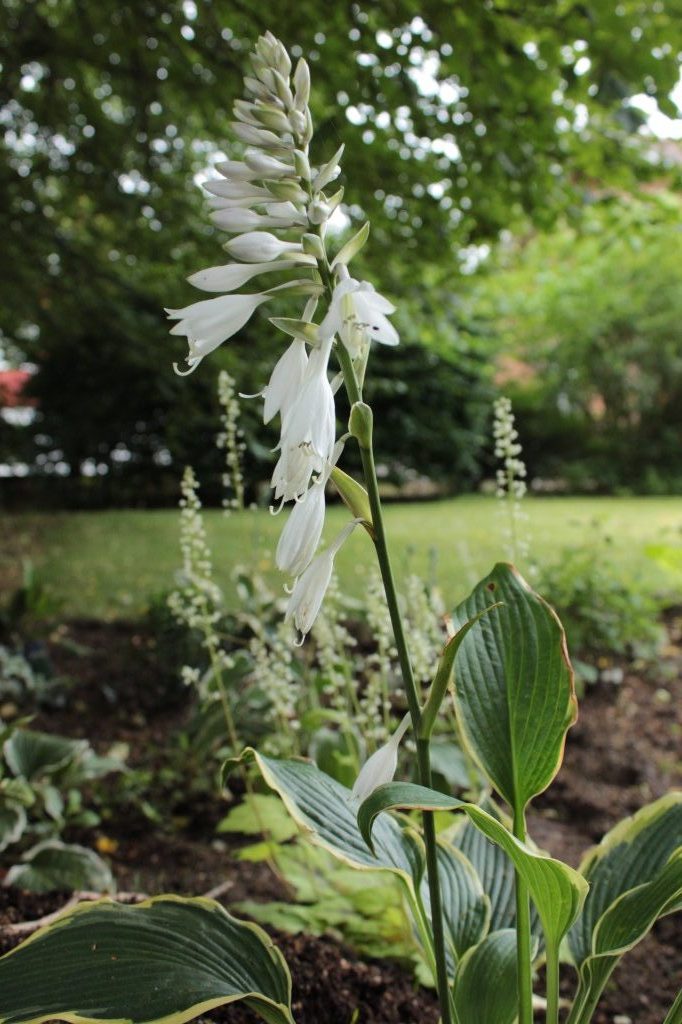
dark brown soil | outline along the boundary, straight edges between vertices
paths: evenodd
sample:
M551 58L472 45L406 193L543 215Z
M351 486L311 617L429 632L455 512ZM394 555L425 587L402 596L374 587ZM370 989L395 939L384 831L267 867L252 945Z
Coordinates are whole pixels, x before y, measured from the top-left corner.
M529 826L534 839L552 853L573 864L617 821L668 790L682 786L682 616L669 617L670 641L656 670L626 665L622 684L597 683L581 700L580 720L569 735L564 764L552 788L537 801ZM129 743L133 762L184 724L188 715L187 698L160 667L152 637L138 626L126 624L73 623L52 639L51 652L56 669L78 681L65 710L36 719L36 726L74 736L85 735L101 747L122 739ZM211 811L189 817L182 831L167 831L143 821L107 822L106 834L115 840L112 862L121 891L203 893L220 886L219 898L227 906L242 899L283 899L282 885L265 865L234 860L223 843L215 841L214 823L227 809L216 802ZM357 1024L435 1024L439 1017L433 993L416 987L407 970L395 963L362 960L333 939L277 934L276 939L291 968L294 982L294 1013L298 1024L349 1024L358 1010ZM625 958L613 977L593 1024L661 1024L682 982L682 916L661 920L647 939ZM0 943L3 950L15 942L2 928L18 920L32 920L63 905L69 894L34 895L0 888ZM257 1019L239 1006L216 1011L209 1018L227 1024L246 1024ZM568 997L573 989L572 971L565 971L564 990Z

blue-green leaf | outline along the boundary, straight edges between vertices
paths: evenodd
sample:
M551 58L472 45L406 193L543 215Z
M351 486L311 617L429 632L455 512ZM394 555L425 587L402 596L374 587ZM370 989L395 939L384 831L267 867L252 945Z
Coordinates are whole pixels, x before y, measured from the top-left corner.
M290 1008L291 982L285 962L266 934L257 926L234 920L219 904L211 900L161 896L136 906L126 906L107 900L81 905L67 912L0 960L0 1024L35 1024L52 1019L68 1020L72 1024L110 1024L114 1022L182 1024L216 1007L241 1000L270 1024L293 1024Z
M58 840L46 840L25 853L22 862L11 867L5 878L5 884L37 892L45 892L57 890L93 890L97 892L110 891L113 887L113 879L109 867L93 850L74 844L67 845Z
M481 943L466 954L459 965L456 976L454 990L454 1001L458 1024L514 1024L518 1010L518 996L516 950L516 934L513 929L492 932Z
M577 707L563 628L555 613L528 585L512 566L499 563L453 614L455 628L464 625L496 601L502 603L464 636L457 655L454 677L457 714L465 742L492 785L513 809L521 812L533 797L544 790L556 775L562 759L566 733L576 717Z
M392 809L456 810L466 813L480 831L503 849L528 887L531 897L540 917L547 943L557 948L561 940L576 919L586 895L588 886L583 877L570 867L531 848L514 837L501 822L477 805L465 803L430 789L412 784L399 782L380 786L363 802L358 813L358 823L363 837L371 844L374 822L378 825L390 819L381 812Z

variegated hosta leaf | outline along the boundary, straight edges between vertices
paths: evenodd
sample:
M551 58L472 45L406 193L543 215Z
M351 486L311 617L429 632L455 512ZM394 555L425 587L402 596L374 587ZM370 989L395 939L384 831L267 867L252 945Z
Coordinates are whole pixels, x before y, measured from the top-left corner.
M93 850L77 845L68 845L56 840L46 840L24 854L22 862L11 867L5 879L5 884L37 892L45 892L57 890L93 890L99 892L107 891L113 888L113 879L109 867Z
M501 603L494 613L483 617L478 625L465 636L458 652L454 677L457 713L466 743L492 785L516 811L521 812L531 799L550 785L561 764L566 733L576 717L577 707L563 628L555 613L527 584L512 566L499 563L452 615L456 629L486 609L493 601Z
M8 846L17 841L21 836L26 828L27 820L26 812L23 806L11 803L7 803L0 806L0 852Z
M579 869L590 884L590 890L581 915L569 936L570 951L578 967L593 951L593 937L597 924L603 913L625 893L643 884L652 882L676 850L682 847L682 793L671 793L644 807L633 816L618 823L603 839L601 843L587 852Z
M380 812L393 809L457 810L467 814L484 835L502 848L526 883L541 920L546 941L556 949L563 937L576 919L586 895L587 884L582 876L570 867L531 848L514 837L497 819L477 805L468 804L422 786L399 782L384 785L375 790L361 805L358 814L358 822L361 833L368 843L372 843L372 833L375 822L378 826L388 818Z
M488 932L490 917L490 903L484 891L479 878L471 864L459 850L445 842L439 842L437 851L441 897L445 931L455 963L472 947L478 944ZM424 878L421 885L422 900L430 918L430 898L428 880Z
M17 729L4 744L4 754L11 771L17 776L30 780L46 774L51 774L73 761L87 750L89 746L87 740L75 740L27 729Z
M419 845L409 833L402 829L396 820L385 816L375 833L374 854L369 850L359 830L356 817L358 805L350 790L324 773L312 762L301 760L280 760L266 757L249 748L241 758L254 760L268 785L279 793L292 816L310 836L311 840L353 867L361 869L387 869L396 872L412 887L420 881L423 871L423 857Z
M618 824L586 857L580 868L592 886L582 914L569 936L569 946L579 972L579 986L569 1020L570 1024L587 1024L610 975L623 954L643 938L659 917L682 907L682 793L672 793L643 808L634 816Z
M56 1018L73 1022L113 1022L182 1024L216 1007L241 999L270 1024L293 1024L290 1008L291 981L285 962L265 932L253 925L235 920L219 904L211 900L161 896L136 906L125 906L108 900L82 905L66 913L0 959L0 1024L34 1024Z
M476 947L469 950L458 966L454 989L454 1001L458 1024L514 1024L518 1011L517 964L516 959L516 933L512 928L491 933Z
M490 933L516 927L515 876L514 865L502 848L483 834L468 816L449 836L450 842L462 852L470 862L481 881L483 889L490 903L491 913L489 929ZM531 909L531 926L533 935L539 946L542 936L542 927L534 905ZM499 811L491 801L486 801L481 807L504 824ZM526 844L533 848L532 842L528 839Z
M423 856L420 843L409 829L405 829L392 817L385 815L377 822L374 832L374 852L370 851L358 828L357 815L358 803L347 788L322 772L314 763L298 760L275 760L249 750L243 755L255 760L266 782L280 794L292 816L310 835L311 840L351 866L366 870L388 869L394 872L405 882L411 903L420 886L426 909L429 914L428 888L423 882ZM479 941L487 931L489 906L475 873L465 857L451 847L444 845L438 850L444 913L452 949L452 965L469 947Z

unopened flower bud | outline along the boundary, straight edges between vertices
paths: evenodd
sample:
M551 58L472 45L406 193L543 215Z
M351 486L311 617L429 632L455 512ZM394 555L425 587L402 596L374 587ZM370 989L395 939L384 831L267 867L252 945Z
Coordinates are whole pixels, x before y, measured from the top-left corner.
M301 138L304 138L307 128L307 122L305 114L298 110L295 109L290 111L288 120L295 135Z
M324 259L325 253L324 246L321 239L317 234L307 233L302 236L301 243L303 248L303 252L311 255L320 260Z
M301 150L294 150L294 161L297 174L306 181L311 181L311 170L307 155Z
M303 112L307 106L310 98L310 73L309 68L305 60L302 57L297 64L293 79L295 91L295 105L297 110Z
M307 212L308 220L313 224L318 225L325 222L330 216L332 211L327 203L319 199L315 199L309 204Z

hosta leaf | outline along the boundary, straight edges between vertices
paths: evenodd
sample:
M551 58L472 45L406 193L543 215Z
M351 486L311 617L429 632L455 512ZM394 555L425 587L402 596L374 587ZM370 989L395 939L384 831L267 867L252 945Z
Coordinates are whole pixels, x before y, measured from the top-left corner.
M26 828L27 818L24 807L20 805L7 803L0 806L0 852L8 846L17 841L21 836Z
M658 917L679 907L682 896L682 847L673 854L668 862L652 881L622 895L600 918L593 937L593 955L610 954L622 954L631 948L653 924Z
M357 804L350 790L322 772L312 762L300 760L279 760L266 757L248 748L241 759L254 759L266 783L280 795L292 816L310 836L311 840L351 866L361 869L388 869L397 872L411 887L422 874L422 853L417 843L394 819L387 816L379 823L375 833L374 854L369 850L360 832L356 818Z
M584 960L579 969L579 985L567 1024L588 1024L607 981L622 955L642 939L659 917L679 907L682 900L682 848L673 854L670 860L653 880L623 894L601 917L595 930L593 944L594 952Z
M466 954L459 965L456 976L454 990L454 1001L458 1024L512 1024L516 1019L518 1009L516 947L516 934L513 929L492 932L481 943Z
M580 866L580 871L590 883L590 890L581 915L569 936L570 951L578 967L593 952L593 937L601 915L625 893L643 884L652 882L676 850L682 847L682 792L669 794L646 806L633 816L622 821L604 837L601 843L588 852Z
M19 803L26 807L32 806L36 800L36 795L34 789L24 778L3 778L0 784L0 799L12 803Z
M67 765L83 754L89 747L87 740L75 740L26 729L19 729L4 743L4 754L10 768L15 775L31 780L44 775L50 775Z
M490 902L491 912L489 931L493 932L516 927L515 875L514 865L502 848L485 836L468 816L450 837L450 841L467 857L480 879L484 891ZM540 939L542 931L537 912L533 906L531 912L531 925L534 937ZM489 802L482 807L500 821L499 811ZM532 848L532 843L527 842Z
M358 813L358 823L363 836L370 844L374 825L388 820L382 811L401 808L436 810L457 810L465 812L483 834L502 848L526 883L541 920L546 940L556 948L578 915L587 891L587 883L578 872L519 841L497 819L477 805L464 803L427 788L408 783L397 782L381 786L362 803Z
M581 870L590 883L590 892L581 917L569 935L569 947L579 972L579 985L569 1020L570 1024L587 1024L610 975L623 954L643 938L659 917L682 907L682 793L672 793L643 808L635 815L619 823L584 859Z
M549 785L561 764L566 733L576 716L576 701L563 628L553 610L533 591L511 565L498 564L453 614L456 629L488 608L492 600L502 602L494 613L483 617L478 625L465 636L458 651L454 677L457 712L466 744L493 786L519 813L530 800Z
M465 754L459 746L453 742L445 740L434 740L430 745L430 756L432 772L441 775L447 784L453 788L463 790L471 786L472 782L470 767ZM477 769L474 769L474 774L477 775Z
M0 1024L33 1024L55 1018L76 1022L116 1022L180 1024L225 1003L242 1000L270 1024L293 1024L290 1008L290 978L285 962L267 935L254 925L235 920L216 902L202 898L188 899L163 895L136 906L126 906L107 900L75 907L0 960Z
M487 933L490 917L490 903L482 888L481 882L471 864L461 852L446 842L439 842L437 850L440 886L445 929L451 945L455 961L459 960L470 948L478 944ZM430 900L428 882L424 877L421 887L422 900L430 917Z
M45 892L55 890L68 890L91 889L99 892L111 889L113 885L112 875L106 863L92 850L76 845L67 845L55 840L47 840L33 848L24 855L23 862L9 869L4 883L37 892Z

